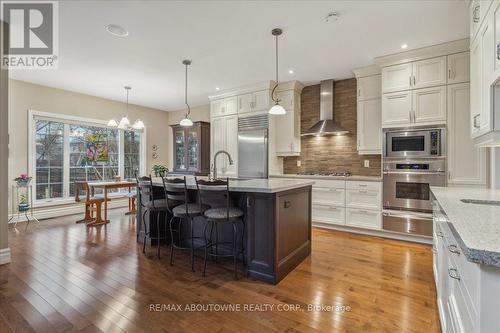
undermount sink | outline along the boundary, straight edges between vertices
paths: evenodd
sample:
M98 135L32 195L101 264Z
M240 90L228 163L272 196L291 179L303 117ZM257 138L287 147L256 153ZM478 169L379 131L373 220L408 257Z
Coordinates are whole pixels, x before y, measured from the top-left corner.
M486 205L491 205L500 206L500 201L486 200L468 199L461 199L460 201L464 203L468 203Z

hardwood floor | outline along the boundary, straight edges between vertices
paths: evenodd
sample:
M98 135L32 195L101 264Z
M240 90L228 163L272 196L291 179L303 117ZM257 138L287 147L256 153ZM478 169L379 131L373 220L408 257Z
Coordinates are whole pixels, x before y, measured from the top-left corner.
M147 254L143 255L141 246L136 243L134 218L124 216L121 210L110 211L111 223L105 228L87 230L84 225L74 223L78 215L43 221L38 225L30 225L27 231L20 223L17 230L11 228L9 235L13 263L0 267L0 332L61 332L65 331L102 332L341 332L440 332L433 276L431 247L422 245L318 229L313 230L313 255L303 262L277 286L270 285L245 278L233 281L230 262L208 264L206 279L201 277L201 252L197 258L195 274L191 272L187 253L177 255L174 267L168 265L168 248L164 246L161 260L154 258L155 250L147 248ZM217 306L240 305L240 311L151 311L151 304L179 305ZM336 311L308 311L308 304L343 306ZM242 308L246 305L274 306L273 310L253 311ZM283 311L283 305L301 306L297 311Z

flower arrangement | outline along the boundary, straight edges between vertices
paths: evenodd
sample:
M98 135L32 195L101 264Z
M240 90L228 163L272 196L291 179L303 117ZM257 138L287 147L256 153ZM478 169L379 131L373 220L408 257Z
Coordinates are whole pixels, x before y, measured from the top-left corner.
M155 177L165 177L168 172L169 171L167 167L160 165L153 165L152 170L155 175Z
M18 184L16 185L23 186L27 186L30 184L32 177L29 177L28 174L24 173L23 173L19 176L15 178L14 177L14 181Z

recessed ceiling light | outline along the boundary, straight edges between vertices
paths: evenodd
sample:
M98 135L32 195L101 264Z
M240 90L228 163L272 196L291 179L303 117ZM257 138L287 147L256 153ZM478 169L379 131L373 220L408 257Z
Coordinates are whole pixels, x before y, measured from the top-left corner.
M294 74L294 70L292 69L291 69L287 72L290 74Z
M113 24L110 24L105 26L106 31L115 36L121 37L125 37L129 35L129 33L126 29L121 26Z
M220 89L220 87L215 87L215 90L219 91Z
M404 43L406 44L402 44L401 47L402 49L406 49L408 46L408 44Z

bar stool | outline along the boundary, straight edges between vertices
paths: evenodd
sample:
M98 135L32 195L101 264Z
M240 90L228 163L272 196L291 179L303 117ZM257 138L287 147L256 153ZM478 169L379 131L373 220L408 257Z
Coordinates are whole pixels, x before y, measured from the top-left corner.
M209 208L209 206L197 203L189 203L188 193L186 181L186 177L170 179L162 177L165 194L168 204L168 210L172 216L169 222L170 233L171 235L171 245L170 264L173 265L174 255L174 249L187 250L191 250L191 268L194 273L194 254L195 248L194 243L194 239L199 237L194 237L193 222L195 217L202 216L204 211ZM182 239L182 223L189 220L190 233L190 237L186 239ZM177 229L173 227L173 223L176 218L178 221ZM183 241L190 241L190 246L183 246ZM174 232L177 233L178 239L177 244L174 239ZM198 248L205 247L203 245Z
M160 241L167 238L167 224L165 220L165 233L164 237L160 237L160 218L162 213L166 215L168 211L168 203L167 199L157 198L155 196L151 175L150 177L144 176L137 179L137 192L141 199L140 203L143 210L142 217L144 232L143 253L145 253L145 249L147 236L157 241L157 256L160 260ZM157 234L156 237L152 234L150 226L147 225L145 217L147 213L156 213Z
M229 177L226 181L220 180L200 180L195 177L199 196L199 201L200 205L209 200L218 191L219 197L224 197L223 203L226 204L221 207L216 207L205 210L204 215L207 220L204 233L205 239L205 250L203 276L206 276L206 268L208 255L215 258L220 257L232 257L234 266L234 278L237 279L237 260L240 253L244 257L244 250L243 246L245 223L243 218L244 212L240 209L231 205L229 193ZM218 230L217 225L223 223L231 223L233 228L233 233L232 242L218 242ZM232 244L232 254L218 254L218 246L224 244ZM242 223L241 249L238 252L237 243L238 232L237 223ZM215 243L212 239L212 233L215 225ZM210 226L209 239L206 235L206 228ZM215 253L212 252L215 246Z

